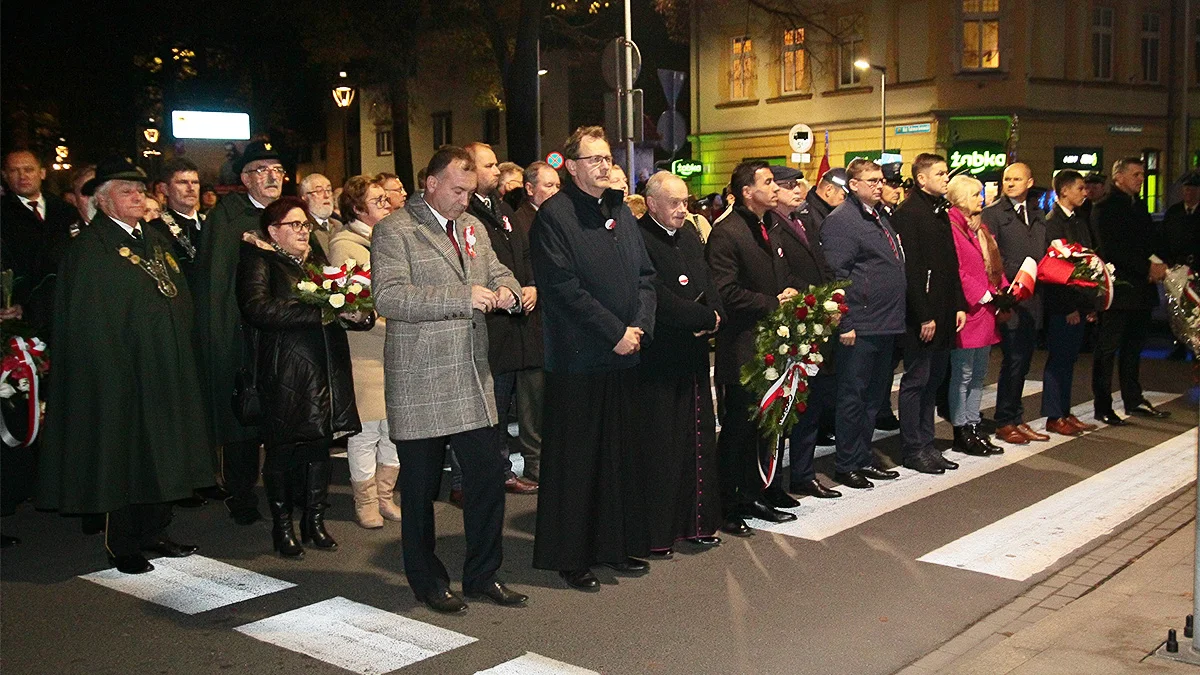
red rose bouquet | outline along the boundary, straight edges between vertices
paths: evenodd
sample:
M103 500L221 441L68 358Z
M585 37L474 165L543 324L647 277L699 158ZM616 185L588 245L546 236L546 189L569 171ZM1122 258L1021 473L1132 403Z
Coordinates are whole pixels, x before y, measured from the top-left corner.
M1103 309L1109 309L1113 299L1113 289L1116 283L1113 265L1106 263L1093 251L1076 243L1070 243L1063 239L1057 239L1051 242L1046 254L1037 266L1037 278L1039 282L1089 288L1095 288L1099 297L1103 300Z
M14 335L7 324L16 322L5 322L6 330L0 331L0 338L3 342L0 346L0 399L3 403L3 410L0 414L0 440L9 447L25 447L31 444L39 434L44 412L42 401L41 377L49 371L50 362L46 354L47 348L44 342L38 338ZM6 416L12 421L11 426Z

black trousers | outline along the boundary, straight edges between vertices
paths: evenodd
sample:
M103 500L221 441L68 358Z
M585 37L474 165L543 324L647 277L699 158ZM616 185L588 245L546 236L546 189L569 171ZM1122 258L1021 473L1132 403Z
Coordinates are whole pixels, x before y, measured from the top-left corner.
M452 435L447 438L462 467L464 500L463 515L466 543L462 585L465 592L477 591L493 579L502 562L502 535L505 501L504 479L495 427L489 426ZM399 484L402 513L402 542L405 573L411 588L418 599L423 600L431 594L449 588L449 574L436 553L436 532L433 505L440 487L447 436L414 440L395 440L401 467Z
M172 519L172 505L168 503L157 503L153 504L131 504L108 513L105 538L105 546L109 554L114 557L137 554L143 549L155 545L164 534Z
M889 389L892 375L891 362L894 344L897 337L893 335L859 335L853 346L839 345L837 372L837 419L835 468L836 472L851 472L874 464L872 445L874 426L882 398L879 394L880 388Z
M815 478L814 460L816 443L819 429L823 424L826 414L836 410L837 383L835 377L830 374L819 373L808 379L808 393L807 408L792 429L789 441L790 479L793 486L801 482Z
M1081 318L1078 324L1068 325L1064 314L1049 314L1046 319L1047 335L1046 339L1048 355L1043 372L1043 388L1041 414L1051 420L1060 419L1071 415L1071 397L1074 369L1088 324Z
M726 517L737 516L743 507L762 498L764 488L758 467L767 445L759 431L757 422L752 415L751 408L757 402L752 392L739 385L727 384L721 387L721 407L719 413L722 426L718 438L718 450L723 511Z
M259 456L260 440L229 442L222 447L221 471L224 488L230 495L225 501L231 512L258 508L258 498L254 490L259 479L260 469Z
M1025 380L1028 373L1036 346L1036 318L1024 307L1016 307L1013 318L1009 323L1000 325L1002 358L997 388L996 408L993 415L997 426L1018 425L1025 421L1022 399Z
M1148 308L1135 310L1108 310L1101 313L1098 340L1093 352L1092 384L1095 414L1100 416L1112 410L1112 380L1113 362L1117 361L1120 389L1126 410L1144 402L1143 392L1139 379L1141 353L1145 343L1151 312Z
M41 443L36 439L30 447L14 448L6 446L0 447L0 516L8 516L13 514L19 504L33 496L37 478L37 455Z
M905 371L900 382L899 403L900 430L904 457L910 458L933 446L935 435L935 412L937 395L949 367L949 351L914 345L907 345L904 356Z

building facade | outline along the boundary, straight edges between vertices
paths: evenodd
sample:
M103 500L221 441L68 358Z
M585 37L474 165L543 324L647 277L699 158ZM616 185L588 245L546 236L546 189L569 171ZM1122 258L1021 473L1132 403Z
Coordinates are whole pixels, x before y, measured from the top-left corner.
M938 152L985 182L997 181L1006 163L1027 162L1039 184L1048 186L1054 171L1067 168L1108 173L1113 160L1135 154L1147 159L1146 199L1152 210L1164 210L1167 189L1188 168L1195 166L1200 140L1200 3L1195 0L864 0L859 2L793 3L805 14L763 11L745 0L693 2L691 46L693 157L702 163L704 172L689 179L694 194L720 192L737 162L753 157L800 167L811 181L828 146L830 166L843 166L855 156L879 156L882 136L888 153L899 153L907 165L919 152ZM787 133L796 122L811 126L815 139L808 163L793 162ZM886 124L881 131L881 77L886 77Z

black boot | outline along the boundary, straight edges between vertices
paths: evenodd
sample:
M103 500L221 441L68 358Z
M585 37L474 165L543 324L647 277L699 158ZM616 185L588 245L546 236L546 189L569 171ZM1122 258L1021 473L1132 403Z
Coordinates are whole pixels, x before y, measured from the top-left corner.
M982 430L980 424L971 424L966 427L967 433L975 438L988 450L990 454L1004 454L1004 449L1000 446L996 445L991 439L989 435Z
M301 522L301 534L303 543L325 550L336 550L339 544L325 531L324 514L327 505L328 487L330 479L330 461L320 461L308 463L304 469L304 510Z
M262 477L273 522L272 532L273 548L284 558L302 558L305 552L296 536L292 519L293 507L290 472L279 471L273 472L264 471Z
M953 447L954 450L970 455L979 456L986 456L992 453L978 437L971 433L971 426L956 426L953 430L954 434Z

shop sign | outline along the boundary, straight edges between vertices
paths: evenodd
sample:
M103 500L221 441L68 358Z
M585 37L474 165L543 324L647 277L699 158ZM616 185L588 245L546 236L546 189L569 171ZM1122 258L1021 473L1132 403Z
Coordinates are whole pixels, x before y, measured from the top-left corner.
M703 167L702 163L694 160L684 159L676 159L671 164L671 173L683 178L689 178L703 172Z
M930 133L932 129L931 123L922 123L920 124L913 124L896 126L894 131L895 135L906 135Z
M1056 170L1071 169L1083 172L1096 171L1102 166L1103 158L1103 148L1095 147L1055 147L1054 152L1054 166Z
M864 150L848 152L844 154L844 162L843 166L848 166L853 160L861 158L881 163L886 163L889 161L901 161L897 159L900 155L900 149L899 148L888 149L883 153L877 150Z
M952 147L949 156L949 167L952 173L966 173L981 180L999 180L1008 160L1004 144L991 141L966 141L959 143Z
M1139 134L1143 133L1144 129L1143 125L1123 124L1109 125L1109 132L1113 134Z

